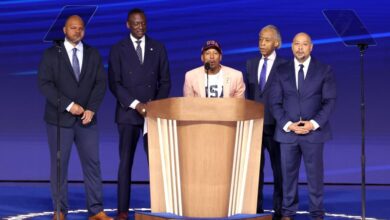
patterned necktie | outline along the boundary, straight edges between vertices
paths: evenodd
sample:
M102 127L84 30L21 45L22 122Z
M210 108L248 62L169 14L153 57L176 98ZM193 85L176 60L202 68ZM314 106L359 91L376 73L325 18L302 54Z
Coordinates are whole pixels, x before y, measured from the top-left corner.
M298 72L298 91L301 92L303 88L304 84L304 74L303 69L304 65L302 64L298 65L300 66L300 68Z
M79 61L77 55L77 48L73 48L72 65L72 69L73 67L74 74L77 80L78 82L79 80L80 72L80 68Z
M265 58L264 57L264 62L260 73L259 86L260 91L263 91L264 88L266 83L266 79L267 65L267 60L269 59Z
M136 43L137 43L136 52L138 56L139 60L141 64L143 63L142 60L142 49L140 45L141 41L142 40L137 40Z

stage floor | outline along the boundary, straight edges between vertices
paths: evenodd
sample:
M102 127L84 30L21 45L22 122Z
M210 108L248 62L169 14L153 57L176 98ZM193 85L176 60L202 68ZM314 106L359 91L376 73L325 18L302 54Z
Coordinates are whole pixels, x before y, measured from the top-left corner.
M34 219L47 220L51 219L52 205L50 195L49 183L0 183L0 219ZM360 186L338 185L325 185L325 197L326 219L361 219L361 195ZM367 201L366 220L386 219L390 219L390 186L367 186ZM69 184L69 200L70 212L68 216L68 220L81 220L87 219L85 204L85 198L83 184L75 183ZM134 209L146 211L150 210L150 200L149 185L145 184L137 184L132 186L131 211L131 219L134 219ZM117 200L115 184L104 184L104 204L107 214L114 217L116 213L116 204ZM301 185L299 193L300 207L296 220L309 219L307 211L308 209L308 199L306 185ZM266 185L264 193L265 197L265 209L269 212L271 208L272 200L272 185Z

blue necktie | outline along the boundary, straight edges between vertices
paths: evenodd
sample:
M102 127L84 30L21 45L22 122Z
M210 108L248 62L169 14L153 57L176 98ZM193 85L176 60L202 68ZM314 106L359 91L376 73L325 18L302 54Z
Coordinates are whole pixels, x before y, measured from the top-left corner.
M142 65L142 48L140 46L141 40L137 40L136 43L137 43L136 52L140 62Z
M72 65L74 76L76 77L77 81L79 81L80 75L80 68L79 59L77 57L77 48L73 48L73 50Z
M263 91L264 88L266 83L266 79L267 65L267 60L269 59L265 58L264 57L264 62L260 73L259 86L260 91Z
M298 72L298 91L301 92L303 88L304 84L304 74L303 69L304 65L302 64L298 65L300 66L300 68Z
M77 48L73 48L72 65L72 66L74 73L75 76L77 81L79 81L80 72L80 68L79 61L76 54L77 54Z

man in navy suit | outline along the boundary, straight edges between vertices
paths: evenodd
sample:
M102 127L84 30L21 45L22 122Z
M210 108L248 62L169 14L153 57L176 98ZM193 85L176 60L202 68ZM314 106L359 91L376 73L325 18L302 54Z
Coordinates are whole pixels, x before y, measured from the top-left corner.
M305 33L299 33L293 38L292 49L294 56L294 60L279 67L278 73L272 85L270 99L271 111L277 122L277 127L275 133L275 140L281 143L281 155L283 182L283 207L282 209L283 219L293 219L298 209L298 177L301 158L303 158L307 176L309 196L309 208L310 214L313 219L323 219L324 215L323 198L323 181L324 177L323 158L323 152L324 142L331 139L331 133L329 121L330 116L335 107L336 97L336 86L334 74L330 66L321 63L310 55L312 50L313 46L310 36Z
M119 131L119 149L120 161L118 173L118 214L117 219L127 219L130 200L130 193L131 175L134 155L140 133L144 127L144 118L146 115L146 102L158 99L168 98L170 88L170 80L169 65L166 50L163 44L152 39L145 35L146 31L146 17L144 13L141 9L134 9L128 12L127 23L127 28L130 29L131 33L112 47L109 58L109 82L110 90L117 99L115 120ZM146 154L148 154L147 136L145 134L143 142Z
M61 213L59 215L60 219L65 219L68 210L67 191L68 164L73 142L77 148L82 167L87 198L87 207L90 220L110 220L103 211L102 187L99 154L99 141L96 114L105 94L106 88L106 76L98 50L82 42L84 35L84 23L79 16L73 15L68 18L64 27L65 41L47 49L44 54L38 70L38 85L46 100L45 113L44 118L46 123L51 162L51 188L54 208L59 197ZM57 191L57 121L58 113L60 118L59 124L60 128L61 166L60 178L60 192ZM58 219L56 212L53 219Z
M279 143L274 140L275 120L271 114L269 104L270 87L275 76L278 66L279 66L287 61L277 55L275 50L281 47L282 42L280 33L277 27L270 25L266 25L259 33L259 48L261 56L253 58L248 60L246 66L246 75L245 79L247 90L247 98L255 101L262 102L265 108L264 113L264 122L262 143L262 147L259 184L257 206L257 213L263 213L263 193L265 156L264 158L265 148L268 151L273 172L274 185L273 200L273 208L274 212L273 219L281 219L282 201L282 178L280 156L280 148Z

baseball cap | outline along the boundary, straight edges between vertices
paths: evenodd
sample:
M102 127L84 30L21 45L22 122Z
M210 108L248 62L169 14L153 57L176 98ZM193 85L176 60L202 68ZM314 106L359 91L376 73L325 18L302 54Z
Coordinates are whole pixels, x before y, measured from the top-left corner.
M201 52L202 53L207 50L211 48L213 48L217 50L220 54L222 54L222 50L218 42L214 40L208 40L203 46Z

